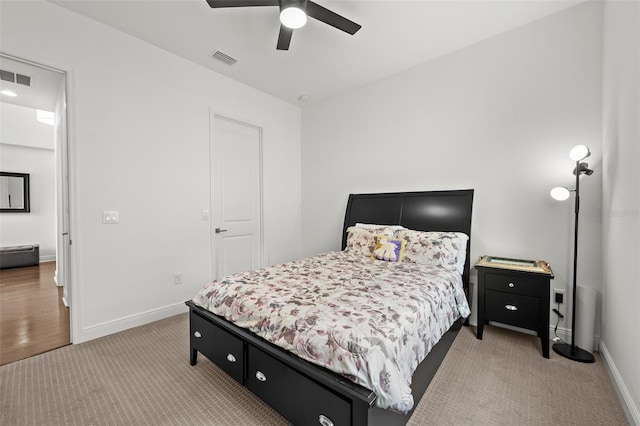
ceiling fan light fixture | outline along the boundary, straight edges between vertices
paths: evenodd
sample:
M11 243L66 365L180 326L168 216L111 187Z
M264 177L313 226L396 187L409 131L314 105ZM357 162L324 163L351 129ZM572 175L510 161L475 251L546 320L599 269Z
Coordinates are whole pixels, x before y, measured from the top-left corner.
M348 34L353 35L361 29L360 25L310 0L206 0L210 7L215 9L222 8L252 7L259 6L278 6L280 13L280 22L276 50L283 51L289 50L293 33L295 29L299 29L305 25L309 17L335 28Z
M280 20L283 25L289 28L294 29L298 29L302 27L306 24L307 20L307 16L305 12L299 8L295 6L291 6L282 10L280 14Z
M292 29L298 29L304 26L307 22L306 1L293 0L288 2L282 1L281 5L280 22L286 27Z

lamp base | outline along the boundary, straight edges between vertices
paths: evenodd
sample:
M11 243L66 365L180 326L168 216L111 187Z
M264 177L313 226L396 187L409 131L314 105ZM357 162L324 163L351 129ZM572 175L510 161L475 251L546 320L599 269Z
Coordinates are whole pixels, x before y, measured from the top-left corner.
M576 361L586 363L593 363L595 360L594 356L591 353L576 346L572 346L566 343L555 343L552 347L555 352L560 355L566 358Z

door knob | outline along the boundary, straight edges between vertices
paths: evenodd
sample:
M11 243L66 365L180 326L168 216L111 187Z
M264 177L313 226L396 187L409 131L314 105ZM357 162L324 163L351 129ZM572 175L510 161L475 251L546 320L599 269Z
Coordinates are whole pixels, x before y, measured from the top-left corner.
M225 229L215 228L215 233L218 234L225 232L227 232L227 229Z

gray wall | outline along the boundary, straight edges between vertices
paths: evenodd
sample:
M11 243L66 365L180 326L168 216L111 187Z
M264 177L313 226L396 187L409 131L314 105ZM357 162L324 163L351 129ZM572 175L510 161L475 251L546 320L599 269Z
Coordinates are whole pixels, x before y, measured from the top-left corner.
M305 255L339 248L345 206L348 193L475 188L471 259L486 254L550 261L556 277L551 283L554 288L566 289L570 286L573 206L571 202L560 203L550 199L549 190L558 185L573 186L573 163L567 155L571 147L580 143L590 146L593 153L588 162L598 171L582 186L581 236L580 275L588 285L601 288L600 216L601 194L601 71L602 9L600 3L587 3L505 33L407 71L303 109L303 245ZM567 313L571 304L565 304L561 309Z
M605 7L603 105L603 226L604 278L601 352L608 362L612 375L620 385L620 393L626 401L628 410L636 425L640 424L640 311L640 173L640 33L640 3L628 1L607 2Z

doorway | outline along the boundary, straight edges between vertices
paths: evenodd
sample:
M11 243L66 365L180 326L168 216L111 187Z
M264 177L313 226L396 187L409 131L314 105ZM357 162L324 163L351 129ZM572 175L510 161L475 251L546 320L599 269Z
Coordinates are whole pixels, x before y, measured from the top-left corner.
M213 279L238 272L256 269L263 266L262 186L262 131L260 127L212 114L211 125L211 200L213 213L211 222Z
M30 175L30 212L18 213L2 213L0 228L0 247L39 244L39 265L20 268L1 270L3 306L13 297L18 297L15 291L20 288L20 298L37 297L29 307L20 310L4 309L2 316L3 351L6 345L11 345L13 352L25 357L71 343L71 297L69 218L67 110L66 86L67 78L66 72L9 55L0 53L1 80L0 117L2 131L0 141L1 160L0 167L3 171L21 170ZM42 336L48 335L42 329L54 321L66 330L54 333L59 337L43 343ZM38 307L38 301L50 308ZM57 311L59 318L51 317ZM42 318L33 315L42 314Z

